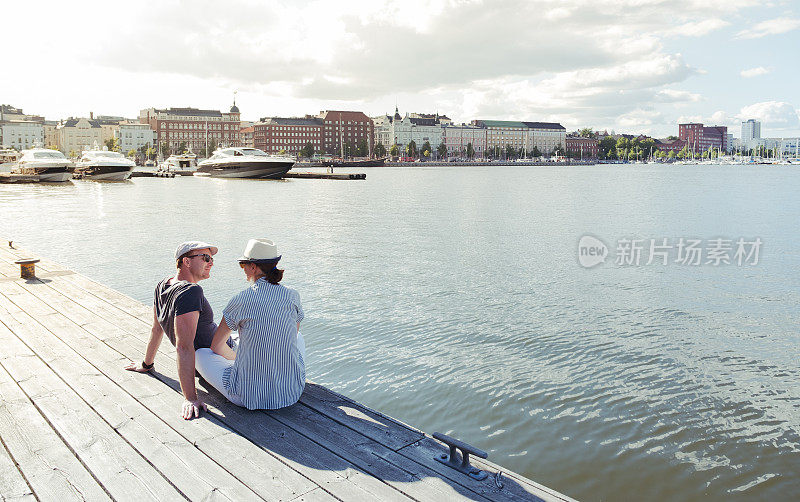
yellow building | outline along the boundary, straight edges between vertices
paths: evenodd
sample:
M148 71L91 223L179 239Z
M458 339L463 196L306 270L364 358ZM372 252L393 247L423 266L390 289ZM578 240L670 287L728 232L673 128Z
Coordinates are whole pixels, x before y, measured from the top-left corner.
M71 156L79 156L84 149L93 148L95 144L99 147L103 147L103 132L101 126L97 121L84 118L71 118L56 126L59 150L66 155Z

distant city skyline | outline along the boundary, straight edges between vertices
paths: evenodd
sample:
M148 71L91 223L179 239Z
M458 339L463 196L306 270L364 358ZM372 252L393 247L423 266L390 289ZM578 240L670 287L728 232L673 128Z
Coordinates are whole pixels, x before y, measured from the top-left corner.
M743 120L760 120L764 137L800 136L798 76L794 52L800 45L800 6L789 0L676 0L671 2L628 0L600 3L587 0L409 1L300 2L284 5L278 2L139 2L110 10L107 3L91 0L80 5L46 2L33 26L29 5L18 1L4 6L4 37L17 43L9 49L13 61L0 76L0 101L51 119L102 114L136 118L140 109L185 106L226 110L236 93L243 120L254 121L263 116L296 116L328 109L351 109L373 116L395 112L442 112L458 123L479 119L557 121L570 130L586 127L659 136L676 135L679 122L725 125L738 138Z

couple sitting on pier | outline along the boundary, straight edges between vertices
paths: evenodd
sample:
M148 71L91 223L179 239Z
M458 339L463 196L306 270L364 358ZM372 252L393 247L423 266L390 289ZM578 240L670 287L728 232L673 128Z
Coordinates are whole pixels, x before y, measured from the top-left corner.
M195 384L195 371L234 404L250 409L278 409L298 402L305 386L305 344L298 327L304 316L298 292L280 285L284 271L276 267L280 257L273 242L266 239L250 239L239 262L251 286L232 297L225 309L219 325L214 324L213 312L198 282L209 277L218 248L200 241L184 242L175 251L177 273L159 282L154 293L154 321L144 360L140 363L131 363L126 369L139 372L147 372L153 370L155 357L165 332L177 351L177 366L181 389L185 398L182 410L183 419L198 417L207 406L197 394ZM240 334L237 350L230 337L232 329Z

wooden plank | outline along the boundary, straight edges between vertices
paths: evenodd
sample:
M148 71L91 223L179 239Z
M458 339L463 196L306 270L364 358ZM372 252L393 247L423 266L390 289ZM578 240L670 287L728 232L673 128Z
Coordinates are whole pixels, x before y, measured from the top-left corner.
M320 432L331 438L323 445L333 453L344 458L366 472L383 480L390 485L412 497L423 499L430 498L431 493L439 491L441 496L457 497L459 493L463 496L474 496L473 491L449 480L442 483L438 475L435 480L429 476L435 472L427 466L416 465L403 456L397 455L389 460L391 449L369 441L356 430L361 429L373 433L384 434L381 428L391 432L381 439L399 448L424 437L404 425L391 420L360 405L357 410L353 405L357 403L347 399L345 410L339 410L332 406L330 414L338 416L356 412L360 416L370 417L363 425L351 430L326 417L315 429L308 429L308 416L292 418L283 417L282 423L316 442L320 439ZM255 432L248 419L244 419L244 426L240 431L250 438ZM339 438L350 438L350 445L344 448L336 445ZM333 399L340 401L339 397L325 396L318 392L317 402ZM215 403L220 407L230 407L224 400ZM398 431L403 434L392 441L393 431ZM172 385L177 389L177 375L173 375ZM420 485L408 482L416 479L425 481ZM58 278L49 283L54 286L63 278ZM388 461L375 463L376 456ZM133 358L141 357L141 348ZM175 363L171 361L169 370L171 373ZM143 348L145 338L141 337L140 341ZM380 454L372 450L379 448ZM175 358L171 352L168 357ZM78 301L84 301L82 296ZM313 390L313 383L309 388Z
M7 501L35 501L36 499L31 489L6 448L2 439L2 434L0 434L0 500ZM2 388L0 388L0 397L2 394Z
M395 451L418 441L424 437L424 433L393 419L368 408L353 400L325 388L312 382L308 382L301 399L302 403L320 413L325 415L341 424L351 428L385 446Z
M201 450L216 450L218 459L233 461L227 468L238 474L251 488L262 486L261 494L281 493L278 486L299 475L284 463L304 472L337 496L348 499L357 499L378 497L387 498L388 487L377 481L364 483L368 487L372 484L378 486L378 490L365 490L355 484L351 478L360 478L347 472L348 466L339 472L331 469L330 455L306 454L307 449L313 443L291 431L274 431L274 424L286 429L272 420L273 426L268 437L255 438L261 446L274 449L276 444L292 445L282 462L265 454L242 437L228 432L223 438L220 432L221 424L212 432L204 435L192 434L192 439ZM207 421L184 421L177 412L183 400L179 394L151 378L123 370L119 353L112 351L111 347L105 346L106 353L100 354L100 341L96 340L90 350L93 362L108 360L98 368L106 372L125 389L138 388L143 383L157 383L157 389L147 385L140 400L151 409L157 409L160 416L179 432L192 424L203 424ZM80 343L82 351L86 350L85 341L68 330L58 329L59 335L70 346ZM131 339L130 351L137 350L140 356L143 345L137 340ZM252 429L249 436L252 441L259 430L253 427L253 417L249 416L247 427ZM174 358L167 361L157 358L157 363L175 368ZM295 487L295 491L307 491L309 487L308 481L303 477L305 485ZM25 285L41 296L44 290L31 285ZM263 455L257 455L242 446L248 446ZM123 338L115 338L114 342L123 344ZM229 445L239 439L235 449ZM264 465L266 460L270 460L271 466ZM168 391L169 396L164 396L164 391ZM172 380L176 388L178 381ZM300 458L297 462L291 461L295 458ZM109 351L113 353L109 361Z
M291 428L257 411L250 411L231 404L214 389L208 394L199 386L198 392L209 406L209 419L219 419L234 437L245 438L279 458L290 467L308 476L330 493L343 500L409 500L403 494L364 472L351 462L319 446L315 439L301 435ZM175 360L160 353L156 356L157 378L172 388L176 393L179 389ZM143 344L129 338L116 338L107 342L131 358L141 357ZM140 400L148 405L163 396L142 396ZM196 443L201 447L206 444L203 439Z
M61 316L48 316L48 328L59 333L60 339L37 324L33 318L17 317L22 322L14 323L8 321L9 313L0 304L0 317L7 325L11 325L16 335L24 338L40 358L49 362L51 368L79 394L94 410L180 490L193 500L215 497L219 499L236 500L256 498L256 494L240 481L209 458L128 394L114 382L91 365L81 354L92 354L91 348L68 336L69 332L79 328L69 325ZM69 337L69 344L64 340Z
M435 457L449 451L446 446L407 425L368 408L355 401L321 386L309 384L301 402L347 427L371 438L406 457L471 490L493 499L508 500L572 500L561 494L513 473L507 473L498 465L472 457L471 463L490 474L483 482L475 480L436 461ZM498 471L501 475L502 490L495 481Z
M0 363L8 372L47 420L84 464L114 498L133 500L159 500L183 498L182 494L171 485L124 440L88 406L8 329L2 329L0 335L4 349L0 357Z
M18 464L39 500L65 502L75 500L110 500L107 494L80 462L37 410L8 372L0 364L0 435L5 446ZM0 332L8 330L4 325L0 324Z

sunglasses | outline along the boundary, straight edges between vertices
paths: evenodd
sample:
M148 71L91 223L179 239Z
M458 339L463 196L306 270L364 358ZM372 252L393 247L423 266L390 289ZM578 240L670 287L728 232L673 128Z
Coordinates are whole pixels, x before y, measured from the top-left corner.
M213 257L211 255L203 253L203 254L188 255L187 258L202 257L204 262L208 263L214 261Z

